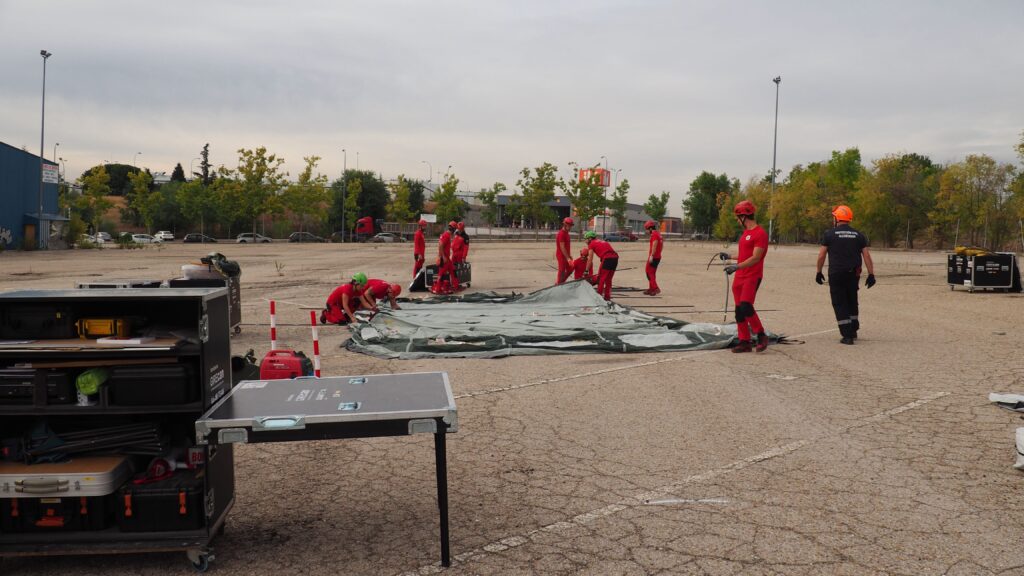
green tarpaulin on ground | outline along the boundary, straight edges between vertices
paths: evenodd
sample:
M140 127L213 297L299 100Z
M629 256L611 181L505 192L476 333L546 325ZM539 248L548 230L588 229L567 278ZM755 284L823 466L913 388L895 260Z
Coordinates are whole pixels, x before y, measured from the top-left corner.
M461 358L497 358L514 355L653 352L726 348L735 340L736 324L690 323L649 314L612 302L605 302L588 282L577 281L547 288L525 295L489 292L402 302L400 310L383 309L369 322L353 327L353 335L345 344L347 349L384 358L411 359L444 357Z

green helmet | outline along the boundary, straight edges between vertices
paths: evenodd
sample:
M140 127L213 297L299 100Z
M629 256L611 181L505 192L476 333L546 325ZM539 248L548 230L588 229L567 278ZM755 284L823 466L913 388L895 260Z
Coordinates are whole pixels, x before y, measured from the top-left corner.
M361 272L358 272L352 275L352 282L358 285L364 285L368 283L368 279L365 273Z
M583 234L584 239L588 240L597 238L597 234L593 231L588 231Z

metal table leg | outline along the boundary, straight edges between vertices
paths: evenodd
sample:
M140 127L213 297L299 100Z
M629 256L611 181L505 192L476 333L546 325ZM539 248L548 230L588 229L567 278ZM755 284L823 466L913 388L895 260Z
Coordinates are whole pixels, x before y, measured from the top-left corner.
M443 567L451 567L449 537L446 453L446 434L443 422L438 422L438 432L434 433L435 445L435 452L436 474L440 523L441 555L441 563Z

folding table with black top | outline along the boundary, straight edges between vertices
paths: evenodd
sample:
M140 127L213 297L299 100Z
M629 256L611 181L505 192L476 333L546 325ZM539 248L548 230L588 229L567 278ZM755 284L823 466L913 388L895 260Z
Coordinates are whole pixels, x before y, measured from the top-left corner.
M200 444L257 443L410 435L420 433L433 433L434 439L437 490L440 520L441 564L450 567L447 488L446 435L457 431L457 413L447 374L442 372L422 373L315 378L307 377L290 380L258 380L241 382L196 422L196 440Z

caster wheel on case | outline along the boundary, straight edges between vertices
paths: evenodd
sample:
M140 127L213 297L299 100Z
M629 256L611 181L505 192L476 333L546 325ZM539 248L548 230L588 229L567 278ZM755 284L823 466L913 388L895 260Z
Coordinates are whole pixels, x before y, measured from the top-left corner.
M210 563L214 558L212 554L208 552L197 550L188 550L186 553L191 564L194 570L199 573L204 573L209 569Z
M234 334L237 335L241 333L241 327L239 326L235 326L234 329Z

